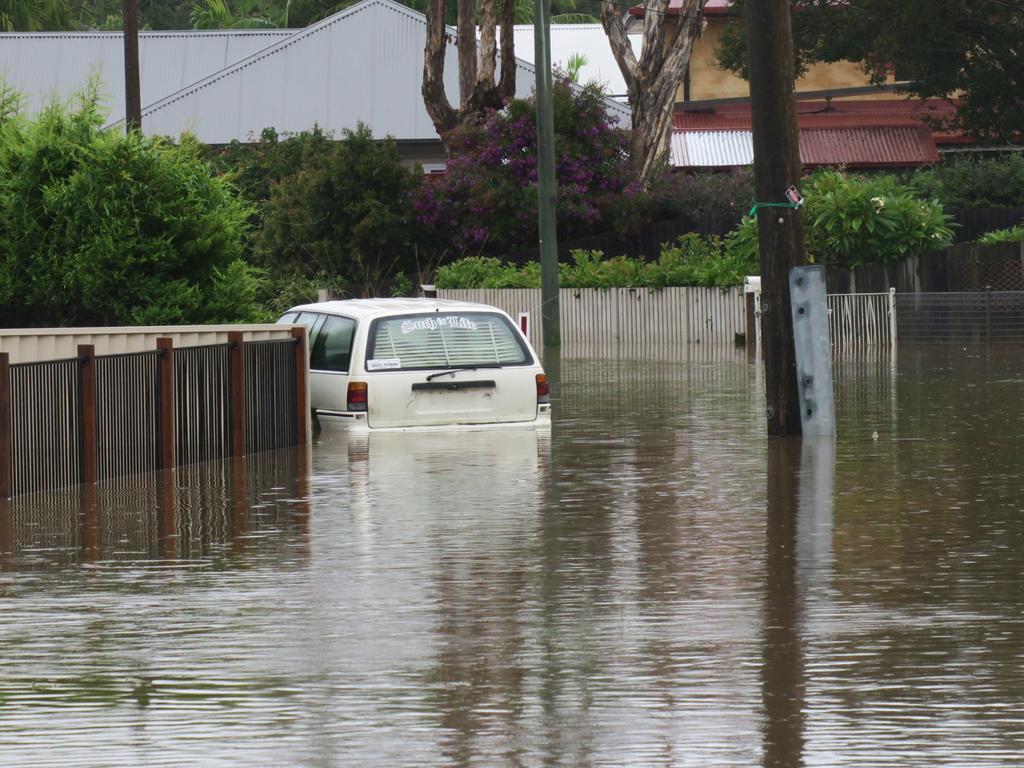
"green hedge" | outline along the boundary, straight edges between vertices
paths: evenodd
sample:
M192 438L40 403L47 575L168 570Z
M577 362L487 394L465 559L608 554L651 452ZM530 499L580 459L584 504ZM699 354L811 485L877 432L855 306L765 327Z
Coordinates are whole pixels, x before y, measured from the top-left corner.
M744 277L758 272L756 253L751 257L749 248L737 246L740 237L731 235L724 239L714 237L706 239L694 234L680 236L676 244L664 246L657 261L650 262L621 256L606 259L601 251L572 250L572 263L559 264L560 286L573 288L645 287L656 288L679 286L730 287L742 283ZM540 265L534 261L520 268L488 257L467 257L442 267L436 273L435 286L442 289L477 288L540 288Z

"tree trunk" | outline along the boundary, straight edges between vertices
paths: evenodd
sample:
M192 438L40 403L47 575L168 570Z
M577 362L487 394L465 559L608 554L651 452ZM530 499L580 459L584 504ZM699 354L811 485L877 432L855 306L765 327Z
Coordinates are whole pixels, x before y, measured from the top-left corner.
M427 13L427 37L425 51L423 81L421 89L425 107L438 133L442 137L458 124L458 114L448 100L444 86L444 69L445 57L448 41L447 29L444 21L445 13L445 0L428 0Z
M676 92L685 75L694 41L699 34L704 0L685 0L678 16L668 16L668 0L653 0L646 5L642 51L639 60L634 54L622 20L619 6L612 0L604 0L602 7L602 22L618 65L626 83L632 116L631 161L637 178L644 182L652 180L665 170L668 157Z
M445 0L427 0L427 39L425 48L422 93L425 106L442 141L446 141L446 134L461 124L482 121L490 109L500 109L515 92L515 60L513 38L515 0L480 0L480 43L478 60L476 30L476 3L472 0L458 0L459 16L456 35L459 63L460 108L456 110L449 102L444 87L444 65L450 34L444 22ZM496 37L497 9L495 3L502 2L501 68L500 83L495 83L497 46Z

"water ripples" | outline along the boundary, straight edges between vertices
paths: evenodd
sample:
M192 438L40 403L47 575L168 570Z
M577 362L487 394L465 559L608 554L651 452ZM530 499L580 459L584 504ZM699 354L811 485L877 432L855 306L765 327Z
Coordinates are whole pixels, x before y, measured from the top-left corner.
M329 430L319 437L309 459L289 450L104 486L21 499L0 510L0 761L5 765L296 765L851 766L1018 765L1024 745L1022 696L1024 497L1017 468L1024 413L1017 394L1019 350L991 350L960 357L945 350L901 351L899 361L860 359L836 366L839 437L835 444L765 440L758 369L733 355L708 365L668 359L646 365L585 359L562 361L551 433L526 430L351 436Z

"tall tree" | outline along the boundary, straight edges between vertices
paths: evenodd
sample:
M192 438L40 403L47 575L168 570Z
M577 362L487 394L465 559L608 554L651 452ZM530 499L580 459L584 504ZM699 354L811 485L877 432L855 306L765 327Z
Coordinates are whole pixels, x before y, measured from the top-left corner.
M870 80L881 83L892 73L907 92L924 98L957 98L957 126L983 140L1024 140L1024 4L1011 0L906 0L896 3L887 0L791 0L798 73L812 62L861 61ZM745 40L741 20L747 0L732 0L738 19L724 38L717 56L724 67L746 74Z
M694 42L699 35L704 0L682 0L678 14L668 15L668 0L647 0L644 5L643 42L639 60L635 55L625 29L620 4L614 0L604 0L602 7L602 22L609 39L613 53L625 80L632 116L631 158L638 178L647 181L661 174L667 163L676 92L686 72Z
M445 59L450 38L446 22L446 0L428 0L426 11L427 21L427 40L425 50L422 92L424 103L438 133L444 139L449 132L460 124L481 122L489 109L498 109L515 94L515 60L513 36L515 17L515 0L457 0L458 16L456 41L458 53L460 104L458 110L451 105L444 88ZM501 65L499 79L495 80L498 48L496 30L499 20L499 2L501 31ZM476 34L478 25L480 37L478 50Z

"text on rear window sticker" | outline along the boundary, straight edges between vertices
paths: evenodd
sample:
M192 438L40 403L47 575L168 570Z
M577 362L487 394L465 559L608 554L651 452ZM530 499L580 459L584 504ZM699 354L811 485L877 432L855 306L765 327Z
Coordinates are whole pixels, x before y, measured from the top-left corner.
M367 360L366 366L368 371L384 370L391 369L397 369L401 368L401 363L400 358L379 358Z
M470 330L477 330L478 324L466 317L454 316L425 317L405 320L401 324L402 333L406 334L420 330L435 330L441 328L452 328Z

